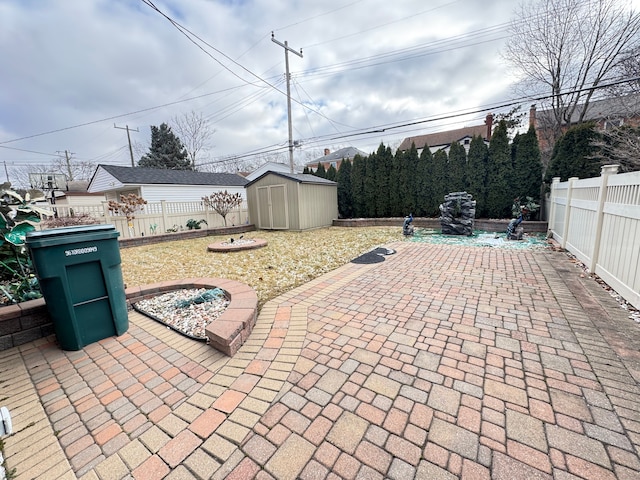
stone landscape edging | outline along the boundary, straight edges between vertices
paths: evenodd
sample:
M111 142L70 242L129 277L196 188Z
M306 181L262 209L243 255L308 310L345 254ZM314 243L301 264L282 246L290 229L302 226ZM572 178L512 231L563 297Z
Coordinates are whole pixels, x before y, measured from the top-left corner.
M258 299L254 290L246 284L232 280L220 278L191 278L127 288L125 292L128 306L138 301L172 291L185 288L220 288L228 294L230 304L220 316L205 329L210 345L228 355L233 356L248 337L256 323ZM0 308L0 351L8 349L53 334L54 328L44 299L42 298Z
M237 251L249 250L261 248L267 246L267 240L259 238L249 239L253 241L250 243L239 243L221 242L215 243L208 245L207 249L209 252L220 253L225 253Z
M145 299L176 290L205 288L209 289L220 288L227 293L230 303L222 314L205 328L205 332L210 345L229 356L233 356L249 336L257 320L258 300L257 295L251 287L238 281L220 278L191 278L179 280L168 281L137 287L132 287L125 290L127 301L129 305Z

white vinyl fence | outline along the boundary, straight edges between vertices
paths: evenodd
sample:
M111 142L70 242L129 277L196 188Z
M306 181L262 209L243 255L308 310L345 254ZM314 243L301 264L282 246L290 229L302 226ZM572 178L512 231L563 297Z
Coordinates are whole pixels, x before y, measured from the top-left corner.
M161 201L145 204L141 210L136 213L132 223L128 224L126 217L114 214L109 211L107 203L88 205L47 205L48 209L52 210L58 218L75 216L86 214L104 224L113 224L120 233L120 238L128 238L165 233L169 231L181 231L188 230L187 223L190 219L198 222L206 220L200 225L202 229L225 226L222 216L199 201L187 202L171 202ZM226 226L245 224L249 223L247 205L244 203L233 209L226 217Z
M617 174L618 165L602 166L601 177L585 179L571 178L565 182L561 182L555 177L551 187L549 228L555 240L576 257L624 298L636 308L640 308L640 172Z

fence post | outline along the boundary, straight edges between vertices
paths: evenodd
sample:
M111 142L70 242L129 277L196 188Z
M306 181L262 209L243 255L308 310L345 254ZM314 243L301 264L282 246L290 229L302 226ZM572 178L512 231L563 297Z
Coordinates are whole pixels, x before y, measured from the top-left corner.
M160 204L162 219L162 228L161 233L166 233L168 227L167 226L167 220L166 201L161 199Z
M548 226L548 230L554 233L554 229L557 209L556 208L557 187L560 181L560 177L553 177L552 180L550 196L549 195L550 202L549 211Z
M212 228L211 217L211 210L203 200L202 204L205 211L205 213L207 224L207 228Z
M104 223L107 224L109 223L108 216L109 218L109 212L108 203L109 202L105 201L100 202L102 203L104 216Z
M603 211L607 196L608 179L610 175L614 175L618 173L619 165L605 165L601 167L601 182L598 195L598 202L596 216L596 224L595 239L589 269L591 272L595 272L598 259L602 235L602 230L604 215Z
M566 250L567 239L569 231L569 227L571 206L571 201L573 186L574 182L580 178L577 177L572 177L568 179L568 184L566 200L566 205L564 218L563 229L562 242L561 247Z

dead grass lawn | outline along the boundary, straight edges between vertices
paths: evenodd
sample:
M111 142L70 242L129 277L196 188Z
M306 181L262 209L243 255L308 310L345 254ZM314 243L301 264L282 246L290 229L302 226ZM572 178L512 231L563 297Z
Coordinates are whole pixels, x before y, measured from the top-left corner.
M198 277L221 277L239 281L249 285L256 291L260 305L291 289L345 264L362 254L376 247L403 240L400 227L367 227L353 228L332 227L306 232L255 231L245 233L244 238L263 238L269 243L266 247L254 250L225 253L207 252L207 246L212 243L228 241L230 237L209 237L121 249L124 283L129 287L154 283L162 281Z

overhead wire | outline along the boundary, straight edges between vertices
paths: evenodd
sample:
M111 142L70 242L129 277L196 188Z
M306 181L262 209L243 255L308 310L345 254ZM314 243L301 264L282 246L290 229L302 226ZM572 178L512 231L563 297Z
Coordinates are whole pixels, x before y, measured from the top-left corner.
M52 130L40 133L7 140L0 142L0 147L4 147L5 144L37 137L50 134L57 133L67 130L82 127L120 118L144 112L146 112L161 108L178 104L222 92L244 87L245 86L236 86L228 89L225 89L218 92L212 92L185 99L167 103L160 105L130 112L101 119ZM177 28L182 27L163 13L149 0L141 0L166 18ZM502 28L502 26L507 24L500 24L499 26L489 27L475 32L486 32L498 28ZM366 57L369 59L374 58L383 58L387 56L393 55L393 52L388 52L385 54L381 54L377 56ZM322 68L334 68L338 65L349 65L349 62L343 62L340 64L336 64L333 66L319 67ZM332 122L327 116L318 111L312 110L324 118ZM419 48L414 46L403 50L408 51L412 49ZM215 50L218 51L218 50L203 41L206 45ZM357 62L365 61L367 59L359 59ZM473 34L471 33L465 34L462 36L468 36ZM446 39L437 41L441 43L446 41ZM309 108L304 103L300 103L306 108ZM277 88L273 89L281 93L283 93ZM462 48L470 45L465 45L456 48ZM379 65L380 63L375 64L370 64L369 66ZM249 83L249 85L257 85L254 83ZM328 71L325 75L331 75ZM184 30L191 33L188 29ZM299 75L303 76L304 72ZM262 79L258 75L257 78ZM253 73L248 70L253 76ZM358 68L364 68L363 66ZM226 119L226 116L222 117ZM225 54L226 59L228 58ZM182 33L186 35L183 31ZM196 38L201 39L196 36ZM247 81L243 79L243 81Z
M374 135L400 129L462 117L484 113L515 106L520 105L525 102L537 102L561 96L568 95L584 91L604 89L613 86L640 80L640 76L636 77L626 78L613 81L593 87L586 87L563 92L556 95L552 94L548 95L526 96L469 110L463 110L445 113L440 115L396 123L385 124L359 129L339 135L328 134L312 138L302 139L303 143L307 145L317 144L321 142L325 142L365 136L366 135ZM250 153L246 152L242 154L234 156L233 158L241 159L249 156L277 151L281 151L287 148L286 146L279 149L274 149L268 146L269 150L261 151L255 150Z

